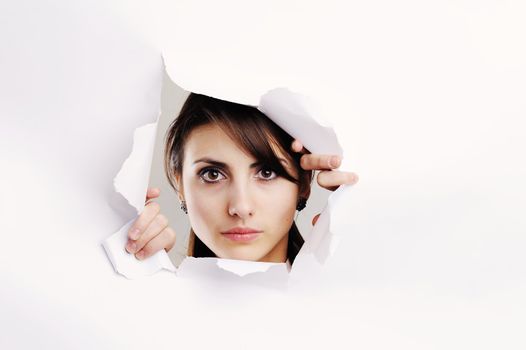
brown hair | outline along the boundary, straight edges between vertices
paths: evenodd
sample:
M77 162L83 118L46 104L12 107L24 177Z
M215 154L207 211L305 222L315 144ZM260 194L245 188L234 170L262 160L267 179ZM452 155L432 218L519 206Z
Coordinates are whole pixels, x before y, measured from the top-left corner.
M293 138L284 131L255 107L230 102L194 93L191 93L184 104L178 116L171 124L166 134L164 163L166 175L171 186L177 191L176 176L181 176L184 157L184 145L191 132L198 127L209 124L216 124L246 152L275 171L277 175L297 184L299 188L300 195L308 196L313 175L313 171L305 171L300 166L300 160L301 154L289 151ZM191 230L188 251L188 255L196 257L213 257L217 256ZM288 259L292 263L304 242L294 222L289 231L287 254ZM279 147L280 151L287 156L298 172L298 178L293 177L283 166L274 150L273 145Z

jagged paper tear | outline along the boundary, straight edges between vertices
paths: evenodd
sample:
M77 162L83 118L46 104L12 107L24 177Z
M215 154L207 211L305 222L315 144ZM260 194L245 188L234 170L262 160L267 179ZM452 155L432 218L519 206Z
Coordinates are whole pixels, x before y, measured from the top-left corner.
M130 205L134 207L139 215L143 209L147 188L157 129L157 122L138 127L134 132L133 147L131 154L125 161L121 169L114 180L114 186L116 191L124 196ZM164 269L175 272L175 268L166 252L162 250L142 261L136 259L134 255L129 253L125 249L127 238L128 230L136 218L127 223L103 242L103 246L115 270L122 275L130 279L151 275L160 270Z
M150 170L148 165L151 164L151 160L153 155L155 140L157 129L157 122L138 127L134 132L133 147L130 156L124 162L121 169L114 180L114 187L117 192L124 196L130 205L134 207L138 214L143 210L149 178Z

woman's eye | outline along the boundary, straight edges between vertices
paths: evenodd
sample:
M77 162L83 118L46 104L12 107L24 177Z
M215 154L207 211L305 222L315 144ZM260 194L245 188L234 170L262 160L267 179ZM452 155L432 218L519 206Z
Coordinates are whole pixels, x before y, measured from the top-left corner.
M257 177L264 180L271 180L277 177L277 174L272 170L268 168L263 168L258 172Z
M221 172L215 169L204 169L204 170L200 172L199 176L206 182L212 183L213 182L217 182L225 178Z

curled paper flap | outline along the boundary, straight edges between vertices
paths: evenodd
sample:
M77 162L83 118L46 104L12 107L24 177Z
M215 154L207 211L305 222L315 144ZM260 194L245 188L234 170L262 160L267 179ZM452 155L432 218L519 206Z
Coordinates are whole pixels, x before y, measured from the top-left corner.
M310 254L314 255L319 263L325 263L328 257L332 255L339 243L339 237L335 232L331 226L331 218L333 209L340 204L341 204L345 197L345 194L352 190L352 186L346 186L344 185L339 188L333 193L329 197L327 205L320 215L309 237L305 242L300 252L302 254Z
M115 270L120 274L130 279L133 279L151 275L162 269L164 269L175 272L175 268L166 252L162 250L150 257L141 261L136 259L134 255L129 253L124 249L127 242L127 235L128 231L135 219L134 219L122 227L119 231L115 233L103 242L103 246Z
M138 127L134 133L132 153L125 161L121 169L114 180L114 184L115 190L126 198L129 204L135 208L138 214L143 210L148 183L157 129L157 122ZM103 242L103 246L115 270L120 274L130 279L151 275L162 269L166 269L170 271L176 271L165 250L159 251L151 257L141 261L136 259L134 255L129 253L124 249L128 238L127 232L136 218L134 218Z
M292 92L284 87L271 90L261 97L258 109L293 137L301 141L305 147L312 153L338 155L343 155L343 151L338 141L334 130L322 115L320 109L315 106L312 100L303 95Z

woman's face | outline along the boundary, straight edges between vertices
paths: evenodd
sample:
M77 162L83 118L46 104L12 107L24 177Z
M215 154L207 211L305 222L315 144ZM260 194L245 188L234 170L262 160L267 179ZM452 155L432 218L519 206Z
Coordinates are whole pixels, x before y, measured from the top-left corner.
M244 260L274 262L282 262L286 260L288 232L293 222L298 196L298 185L276 175L273 171L258 163L257 159L247 154L226 134L218 126L210 124L193 129L185 144L182 177L178 182L180 192L186 202L191 226L196 234L218 257ZM297 172L284 154L278 153L286 170L297 179Z

